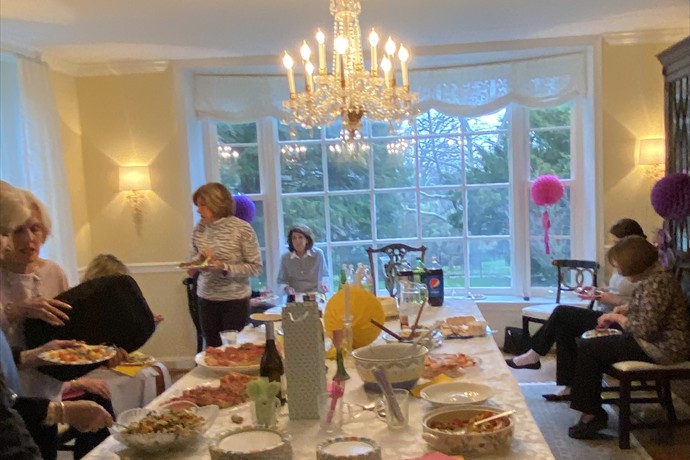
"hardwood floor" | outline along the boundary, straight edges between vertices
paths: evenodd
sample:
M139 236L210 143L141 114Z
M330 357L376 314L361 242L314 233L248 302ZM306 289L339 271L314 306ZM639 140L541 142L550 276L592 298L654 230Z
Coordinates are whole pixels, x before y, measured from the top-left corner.
M655 460L687 460L690 456L690 426L682 426L671 429L666 428L650 429L642 429L634 430L633 434L644 447L648 454ZM521 383L526 382L543 382L555 380L556 370L555 354L551 353L541 359L542 367L538 370L519 370L511 369L517 381ZM641 405L632 407L634 411L642 417L646 418L659 417L663 416L660 406L652 405ZM673 385L674 394L687 405L690 411L690 382L675 382L679 385ZM506 355L505 358L512 358L512 355ZM675 408L680 412L679 407ZM611 441L617 442L617 439Z

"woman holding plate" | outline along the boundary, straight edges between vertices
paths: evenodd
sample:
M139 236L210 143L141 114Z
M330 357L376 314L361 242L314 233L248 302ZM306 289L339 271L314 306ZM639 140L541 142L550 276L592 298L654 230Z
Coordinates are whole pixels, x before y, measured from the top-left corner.
M220 332L226 330L242 330L249 320L251 291L249 277L261 275L263 269L257 236L250 224L234 215L234 202L231 192L221 183L207 183L193 193L193 201L201 218L200 222L194 228L192 236L192 247L189 261L181 263L179 267L199 270L197 289L200 325L207 346L221 346Z

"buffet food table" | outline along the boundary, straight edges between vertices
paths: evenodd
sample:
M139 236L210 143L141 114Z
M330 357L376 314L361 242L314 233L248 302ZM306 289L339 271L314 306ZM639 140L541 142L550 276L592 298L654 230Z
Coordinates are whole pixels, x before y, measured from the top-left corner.
M528 408L517 383L513 377L492 337L488 335L469 339L444 339L442 347L436 350L446 353L463 353L479 360L479 369L466 374L462 380L487 384L493 388L494 393L488 403L507 409L514 409L515 433L509 452L481 455L482 459L501 458L543 460L554 458ZM357 412L357 417L343 425L341 432L330 434L320 429L318 420L290 421L284 406L278 422L278 428L290 434L295 459L315 458L316 445L329 438L339 436L363 436L375 440L382 447L382 458L386 460L397 460L418 457L432 450L422 438L422 416L433 408L432 404L422 399L412 398L410 402L410 423L404 430L389 431L385 422L379 420L372 411ZM421 324L429 324L452 316L471 315L481 320L481 314L474 301L462 299L446 299L446 306L426 308L421 318ZM181 393L185 389L206 383L222 375L197 366L146 407L155 408ZM110 437L88 455L88 459L124 459L147 458L147 454L131 450ZM244 417L244 424L252 422L248 403L233 408L223 409L205 436L209 439L225 431L240 427L231 420L232 414ZM381 397L365 393L357 371L353 367L348 369L351 379L346 382L345 402L366 404ZM210 455L206 444L200 443L183 451L166 453L165 458L180 458L209 459ZM334 374L335 363L329 360L327 376L329 380ZM399 324L397 319L386 323L390 329L398 329Z

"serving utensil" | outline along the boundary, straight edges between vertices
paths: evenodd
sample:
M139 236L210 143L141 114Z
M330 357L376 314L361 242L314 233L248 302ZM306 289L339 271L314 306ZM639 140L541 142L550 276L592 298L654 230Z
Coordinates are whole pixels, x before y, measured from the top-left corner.
M405 339L385 326L373 319L370 319L371 323L394 338L400 342L404 342L406 340Z
M473 426L477 426L484 423L497 419L507 416L511 415L517 411L514 410L511 410L500 413L494 415L480 420L473 423Z

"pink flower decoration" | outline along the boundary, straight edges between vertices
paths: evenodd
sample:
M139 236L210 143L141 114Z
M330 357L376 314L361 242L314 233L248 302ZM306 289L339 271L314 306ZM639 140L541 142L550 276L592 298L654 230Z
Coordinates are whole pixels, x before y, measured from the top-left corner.
M538 177L531 186L531 195L534 202L539 206L552 205L558 202L562 197L564 193L564 188L558 176L549 174Z

